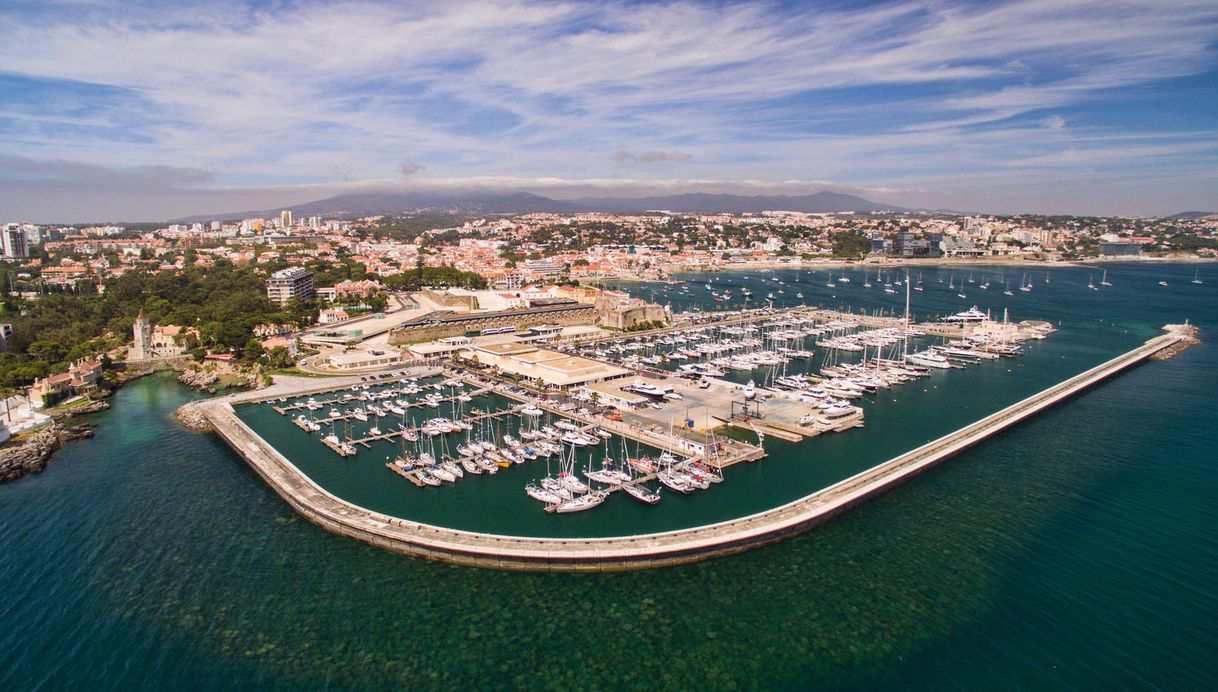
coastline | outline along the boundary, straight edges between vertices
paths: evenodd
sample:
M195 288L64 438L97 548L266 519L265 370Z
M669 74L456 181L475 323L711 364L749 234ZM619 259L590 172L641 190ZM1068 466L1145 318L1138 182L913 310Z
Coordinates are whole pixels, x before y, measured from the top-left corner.
M43 411L50 421L30 431L14 436L0 445L0 483L14 482L27 475L42 473L54 460L54 456L66 443L93 437L94 431L101 425L92 422L79 425L66 425L62 422L83 415L103 412L111 408L109 400L120 389L130 383L158 372L171 371L177 373L176 379L179 384L201 392L216 394L215 384L222 376L209 372L207 377L201 377L203 370L189 368L190 359L187 355L171 358L133 363L121 362L122 367L113 369L114 378L106 383L105 394L84 404L65 408L53 407ZM257 391L260 378L256 372L244 386L247 391ZM197 420L178 418L189 429L211 431L205 427L192 427L200 425Z
M776 260L735 263L675 263L661 278L647 277L631 273L614 276L578 277L581 281L594 285L600 282L639 283L655 282L672 283L675 275L693 273L713 273L786 269L815 271L825 269L865 269L895 267L1011 267L1043 269L1116 264L1172 264L1201 265L1218 264L1218 258L1190 256L1158 256L1100 257L1071 260L1026 259L1008 256L955 258L945 257L881 257L857 259L823 258L785 262Z

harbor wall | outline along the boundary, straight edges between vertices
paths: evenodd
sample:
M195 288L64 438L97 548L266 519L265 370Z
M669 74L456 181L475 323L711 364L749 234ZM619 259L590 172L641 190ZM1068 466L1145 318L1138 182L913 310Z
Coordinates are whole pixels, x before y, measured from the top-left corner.
M665 567L733 554L777 542L815 527L993 435L1071 397L1179 343L1185 336L1175 332L1152 339L1139 347L936 440L796 501L752 515L705 526L668 532L608 538L566 539L501 536L443 528L385 515L350 504L322 489L244 424L226 401L210 401L204 407L218 434L244 458L272 489L307 519L332 532L407 555L477 567L531 571L602 572Z

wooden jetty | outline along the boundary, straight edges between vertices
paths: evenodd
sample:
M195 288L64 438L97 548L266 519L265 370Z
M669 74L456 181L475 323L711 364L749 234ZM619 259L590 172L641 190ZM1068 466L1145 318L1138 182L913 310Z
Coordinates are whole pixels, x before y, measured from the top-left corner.
M419 487L423 487L423 483L413 471L408 471L391 462L384 464L389 468L396 473L409 481Z

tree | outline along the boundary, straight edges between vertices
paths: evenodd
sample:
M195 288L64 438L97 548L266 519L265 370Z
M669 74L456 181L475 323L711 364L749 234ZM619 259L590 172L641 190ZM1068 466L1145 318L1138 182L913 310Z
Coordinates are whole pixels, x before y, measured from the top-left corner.
M841 231L833 236L833 256L848 259L862 259L870 253L871 242L868 236L861 231L855 230Z
M294 361L286 347L282 346L276 346L266 351L266 357L269 365L273 368L279 369L291 367L294 363Z
M256 361L264 355L264 350L259 340L255 337L250 337L245 343L243 349L243 359L249 362Z

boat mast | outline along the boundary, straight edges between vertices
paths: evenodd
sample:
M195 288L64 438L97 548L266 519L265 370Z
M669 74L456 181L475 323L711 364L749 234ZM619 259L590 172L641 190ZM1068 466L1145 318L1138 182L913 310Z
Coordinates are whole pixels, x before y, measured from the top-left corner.
M907 360L909 332L910 326L909 322L910 304L910 290L908 268L905 282L906 294L903 338L902 355L902 363L905 364Z

